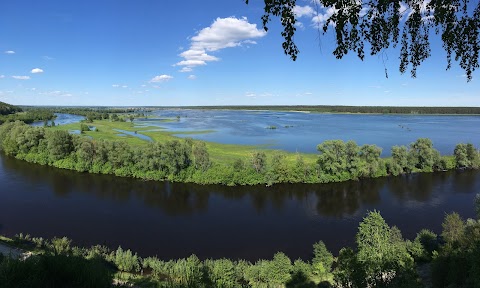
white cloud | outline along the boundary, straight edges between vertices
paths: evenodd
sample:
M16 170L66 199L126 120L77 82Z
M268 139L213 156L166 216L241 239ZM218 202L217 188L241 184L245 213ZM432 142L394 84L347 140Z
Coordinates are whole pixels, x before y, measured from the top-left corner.
M191 38L191 44L189 49L178 55L185 59L177 63L173 66L185 66L179 71L184 72L191 72L194 67L206 65L208 62L219 61L219 58L209 54L206 52L213 52L228 48L237 47L243 44L257 44L253 39L264 37L267 33L261 29L257 29L257 25L248 22L247 18L242 18L228 17L226 18L218 18L209 26L199 31L195 36Z
M56 91L50 91L39 93L41 95L51 96L58 97L71 97L74 95L66 91L54 90Z
M117 84L113 84L112 86L113 88L117 88L121 86Z
M127 85L123 85L122 88L128 88L128 86Z
M192 68L188 67L184 67L180 70L178 71L181 72L191 72L194 70Z
M15 51L11 50L7 50L9 51L6 51L3 53L8 54L15 54Z
M196 75L189 75L188 78L189 80L193 80L197 79Z
M42 58L45 60L49 61L54 60L54 58L49 56L43 56Z
M305 28L303 23L299 21L296 21L295 26L296 27L303 30Z
M149 82L154 83L165 82L170 80L174 78L172 76L163 74L163 75L156 76L149 81Z
M5 75L0 75L0 79L5 78Z
M42 73L45 71L39 68L35 68L31 70L31 73L35 74Z
M300 18L305 16L306 17L312 17L315 13L314 9L311 7L307 5L308 6L302 6L296 5L293 10L295 17Z
M323 26L326 21L334 14L339 11L332 7L324 8L322 6L323 13L319 13L315 16L312 19L312 23L317 27Z
M19 80L29 80L30 78L30 76L12 76L12 78Z

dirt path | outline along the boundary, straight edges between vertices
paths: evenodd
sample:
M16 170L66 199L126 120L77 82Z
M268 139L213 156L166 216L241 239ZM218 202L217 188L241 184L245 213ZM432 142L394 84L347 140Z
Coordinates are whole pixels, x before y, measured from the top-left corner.
M30 254L29 252L25 252L19 249L11 247L5 244L1 243L0 244L0 254L2 254L8 257L9 256L16 259L20 258L24 259L31 255Z

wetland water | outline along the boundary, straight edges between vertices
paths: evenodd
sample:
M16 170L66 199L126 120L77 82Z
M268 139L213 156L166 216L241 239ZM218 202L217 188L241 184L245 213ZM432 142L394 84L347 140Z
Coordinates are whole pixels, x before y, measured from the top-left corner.
M383 156L388 156L393 145L408 145L419 138L429 138L434 142L434 147L444 154L452 154L456 144L463 142L470 142L478 147L480 143L480 133L478 133L480 125L480 116L415 115L390 115L352 114L329 114L271 111L204 110L190 109L159 109L150 114L157 119L167 118L174 119L180 115L180 121L163 122L150 119L135 122L140 125L147 125L163 127L170 131L198 131L215 130L211 133L191 134L179 134L178 137L190 137L202 140L230 144L265 145L269 148L297 152L316 153L316 146L325 140L340 139L345 141L354 140L360 145L367 144L375 144L383 149ZM274 125L277 129L266 129Z
M74 239L76 245L105 244L115 249L118 245L139 252L141 256L157 255L164 259L186 257L195 252L200 258L214 257L244 258L250 260L261 258L271 258L276 251L284 251L292 260L301 257L307 260L312 250L310 245L321 239L335 255L342 246L353 245L358 224L368 210L378 209L390 225L396 225L402 230L404 237L412 238L421 228L429 228L439 233L445 212L458 211L462 217L474 217L473 198L480 190L480 171L463 171L425 174L322 185L286 185L243 187L204 186L162 182L148 182L111 176L80 173L31 164L0 155L0 234L11 236L21 232L43 237L66 236Z

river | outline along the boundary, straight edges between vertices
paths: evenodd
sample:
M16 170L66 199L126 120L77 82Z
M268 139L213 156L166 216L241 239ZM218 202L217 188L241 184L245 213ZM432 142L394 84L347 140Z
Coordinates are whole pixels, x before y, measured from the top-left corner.
M423 174L322 185L285 185L241 187L207 186L161 182L148 182L111 176L80 173L32 164L0 155L0 234L11 236L21 232L43 237L66 236L73 239L76 245L105 244L112 248L120 246L136 251L142 256L158 255L162 259L186 257L193 253L202 258L219 258L223 257L248 259L271 258L275 252L282 251L292 258L310 258L311 245L321 239L335 255L341 247L354 244L354 239L358 224L369 210L379 210L389 224L398 226L406 238L413 238L420 229L427 228L439 233L445 213L457 210L463 218L474 216L473 198L480 190L480 171L457 171Z

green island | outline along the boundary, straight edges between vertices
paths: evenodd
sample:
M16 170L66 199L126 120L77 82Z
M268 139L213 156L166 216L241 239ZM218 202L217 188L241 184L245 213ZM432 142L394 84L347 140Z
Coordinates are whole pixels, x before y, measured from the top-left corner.
M162 260L155 257L141 257L131 250L120 247L114 251L102 245L95 245L87 248L72 245L72 240L65 237L48 239L19 234L12 239L0 236L0 248L9 249L16 248L17 257L6 257L0 253L0 287L170 287L174 288L195 287L233 288L296 287L403 287L407 288L434 287L480 287L480 275L477 270L480 264L480 220L472 219L463 220L456 212L445 215L440 236L427 229L420 230L413 240L404 239L399 228L388 225L379 212L371 211L359 222L355 248L346 247L341 249L336 257L328 250L322 241L314 243L311 258L291 260L285 253L277 252L271 260L262 259L253 263L245 260L217 259L200 260L197 256L174 260ZM480 218L480 194L478 194L475 203L478 218Z

